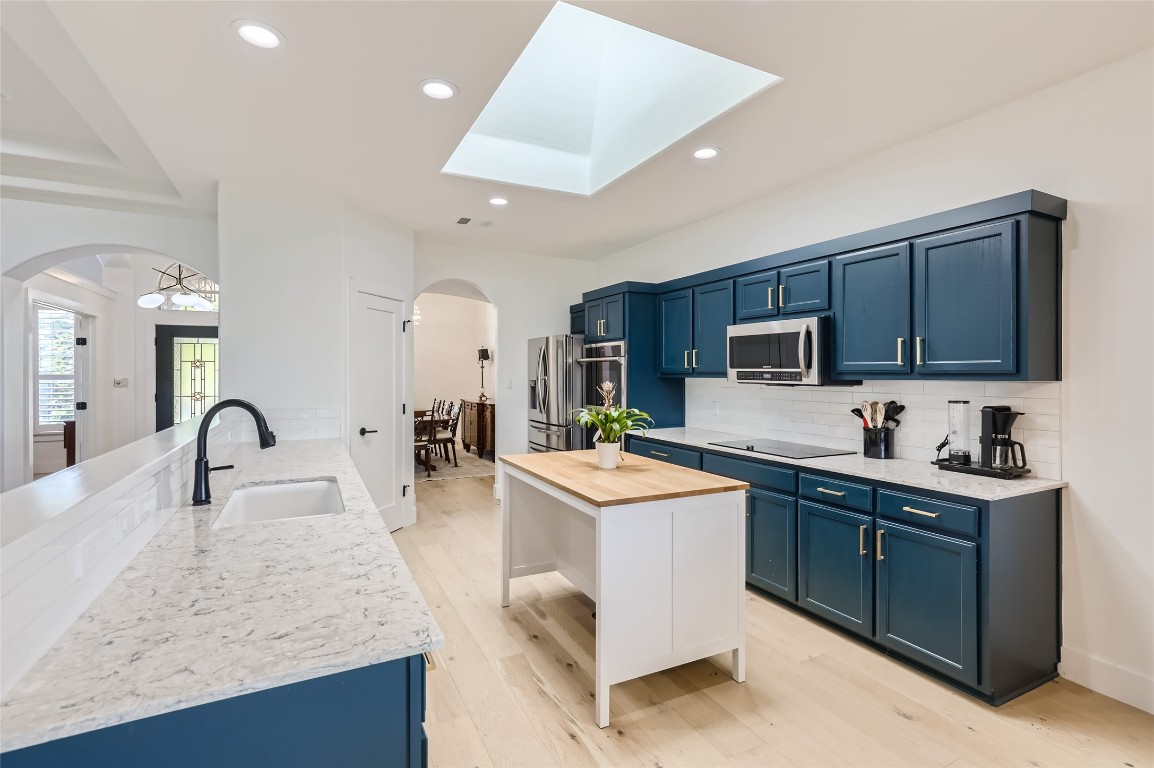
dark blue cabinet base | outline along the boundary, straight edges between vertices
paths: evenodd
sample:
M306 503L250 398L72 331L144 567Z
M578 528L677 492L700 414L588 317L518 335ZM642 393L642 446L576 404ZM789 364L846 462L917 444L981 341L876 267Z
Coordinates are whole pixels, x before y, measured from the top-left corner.
M104 768L205 768L260 768L381 766L411 768L427 765L427 742L424 731L424 655L418 655L183 709L4 753L0 759L5 768Z

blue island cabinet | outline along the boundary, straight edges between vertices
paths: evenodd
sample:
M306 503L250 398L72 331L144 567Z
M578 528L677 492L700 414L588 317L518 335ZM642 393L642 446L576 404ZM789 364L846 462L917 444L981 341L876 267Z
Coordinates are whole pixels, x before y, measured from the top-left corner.
M334 767L417 768L428 764L427 742L423 726L425 706L425 658L417 655L242 695L75 735L4 753L0 758L4 768L206 768L247 768Z

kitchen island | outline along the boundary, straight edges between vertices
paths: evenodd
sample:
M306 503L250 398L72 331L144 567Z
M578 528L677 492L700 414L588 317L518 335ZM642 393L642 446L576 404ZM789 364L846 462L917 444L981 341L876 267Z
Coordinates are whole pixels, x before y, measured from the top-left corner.
M510 579L553 571L559 572L596 603L596 723L603 728L609 726L609 686L720 653L732 652L732 678L745 682L744 602L745 598L745 482L675 466L641 456L630 456L614 470L599 470L595 450L503 456L501 606L510 606Z
M398 749L406 753L405 765L421 763L424 652L443 646L443 637L342 443L338 440L286 441L265 452L245 443L231 457L237 469L214 473L211 505L182 507L60 640L13 686L0 703L0 745L4 764L69 764L69 749L82 750L91 763L106 749L104 764L399 764ZM337 514L218 527L213 525L234 491L246 486L319 477L335 480L345 509ZM389 730L403 722L406 730L398 736ZM130 760L117 751L127 741Z

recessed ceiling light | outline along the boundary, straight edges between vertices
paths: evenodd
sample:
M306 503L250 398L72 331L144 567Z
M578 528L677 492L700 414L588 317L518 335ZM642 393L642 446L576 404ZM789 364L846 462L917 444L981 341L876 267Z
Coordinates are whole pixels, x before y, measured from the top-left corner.
M489 203L494 206L501 207L508 205L508 200L504 198L498 197L494 197L489 200Z
M238 20L233 22L233 28L243 40L255 46L266 49L271 49L280 46L285 40L284 35L274 28L264 23L251 20Z
M716 147L703 147L694 151L693 155L696 159L705 160L716 158L720 153L720 149Z
M451 83L445 80L437 79L425 79L419 84L422 91L425 95L431 98L441 100L448 99L454 96L457 91L456 87Z

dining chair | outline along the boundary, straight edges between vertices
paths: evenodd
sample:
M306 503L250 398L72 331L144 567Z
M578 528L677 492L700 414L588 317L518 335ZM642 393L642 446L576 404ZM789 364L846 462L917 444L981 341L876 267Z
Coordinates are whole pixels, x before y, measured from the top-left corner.
M435 446L439 446L444 453L446 460L448 460L448 453L451 447L454 467L458 467L456 448L456 436L460 418L463 408L463 400L460 405L450 404L450 415L447 417L449 421L445 427L436 429L432 441Z

